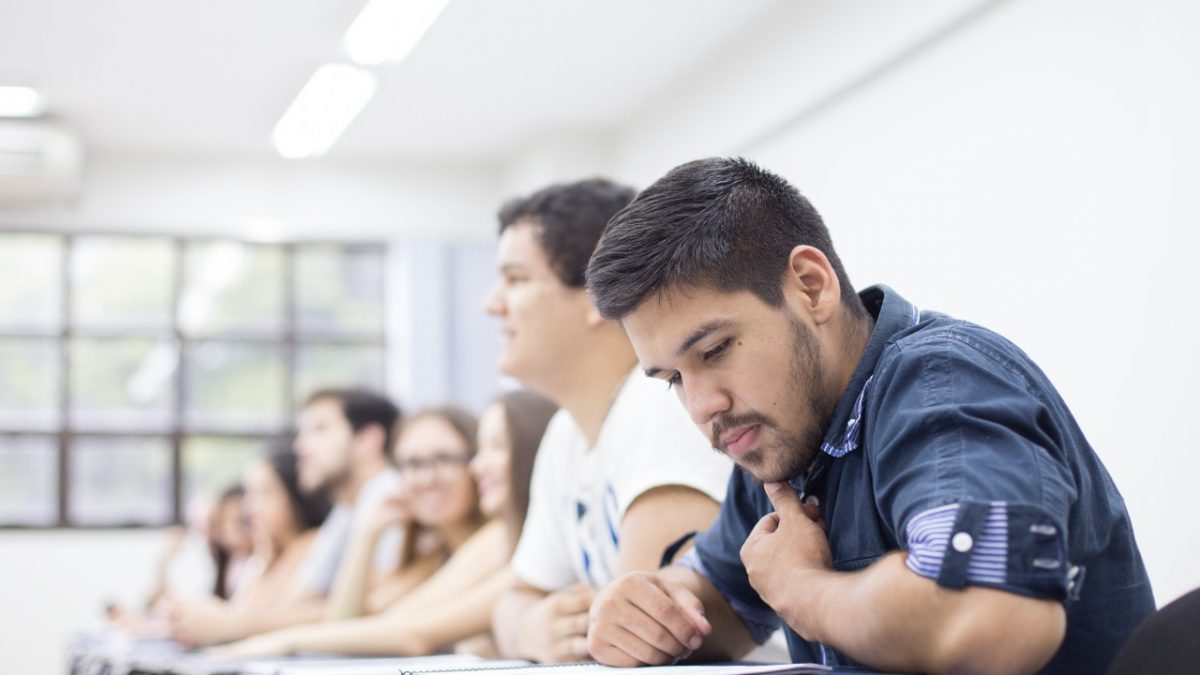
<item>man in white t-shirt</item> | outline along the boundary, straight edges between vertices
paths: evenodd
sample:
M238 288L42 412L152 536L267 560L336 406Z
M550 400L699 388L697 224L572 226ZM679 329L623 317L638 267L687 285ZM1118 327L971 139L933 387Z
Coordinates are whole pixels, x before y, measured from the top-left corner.
M706 529L717 515L731 468L730 462L713 451L666 387L647 378L636 367L637 359L621 325L600 318L584 289L583 271L607 221L634 197L633 190L599 179L550 187L506 205L500 212L501 232L498 255L500 279L486 300L486 311L499 318L504 339L499 369L554 400L561 408L545 432L535 464L528 515L512 564L518 581L497 602L492 626L502 655L542 662L578 661L588 657L586 638L589 605L597 589L624 572L656 569L668 546L689 532Z

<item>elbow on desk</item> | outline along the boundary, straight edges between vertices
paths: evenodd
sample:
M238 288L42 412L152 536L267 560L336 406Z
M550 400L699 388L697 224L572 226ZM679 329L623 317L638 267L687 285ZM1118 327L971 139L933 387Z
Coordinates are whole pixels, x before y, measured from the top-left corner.
M977 674L981 675L1034 673L1047 664L1058 650L1065 636L1066 622L1065 612L1060 604L1050 601L1037 601L1024 598L1020 610L1003 615L991 613L976 613L962 617L948 624L934 644L926 668L931 673Z

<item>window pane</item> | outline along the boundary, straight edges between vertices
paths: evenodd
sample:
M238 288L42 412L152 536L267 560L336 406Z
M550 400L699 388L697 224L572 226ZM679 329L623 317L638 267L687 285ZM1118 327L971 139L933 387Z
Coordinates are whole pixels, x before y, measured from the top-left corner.
M384 255L380 246L326 246L310 245L297 247L295 261L297 327L304 331L328 331L381 333L383 328Z
M57 519L57 437L48 436L0 435L0 524L13 525L53 525Z
M275 245L260 245L222 241L188 243L185 256L185 281L180 303L180 326L190 334L211 334L224 331L246 331L276 333L282 331L284 324L284 260L282 248Z
M193 436L185 439L182 446L183 468L183 504L189 504L198 496L215 497L231 486L240 485L245 468L249 463L264 455L270 441L258 438L243 438L200 436Z
M0 338L0 401L0 425L6 428L43 429L54 429L60 421L59 394L61 363L58 340L30 338Z
M74 437L71 445L69 509L72 523L86 525L164 524L171 520L170 444L166 437Z
M364 387L380 391L385 388L383 347L378 346L306 345L300 345L297 351L296 398L297 404L315 390L330 387Z
M74 426L109 429L116 428L167 428L171 423L171 408L174 398L174 378L177 367L177 348L172 341L145 339L78 339L71 340L70 351L71 420Z
M175 259L173 242L167 239L146 237L82 236L74 240L71 253L71 297L72 317L79 325L93 327L168 327L170 320L174 289Z
M56 330L60 327L62 303L62 264L63 238L55 235L19 234L0 233L0 330Z
M287 417L285 353L281 345L210 341L189 346L187 356L187 390L185 419L190 428L248 429L274 431L282 429Z

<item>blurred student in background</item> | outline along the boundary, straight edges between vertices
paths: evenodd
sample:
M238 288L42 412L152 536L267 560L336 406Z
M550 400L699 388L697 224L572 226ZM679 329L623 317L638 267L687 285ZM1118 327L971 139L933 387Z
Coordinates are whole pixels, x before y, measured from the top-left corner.
M383 396L361 389L326 389L312 394L304 405L299 418L299 432L294 447L299 460L300 483L305 492L326 494L335 505L301 571L301 579L310 598L322 598L330 592L353 532L375 507L400 488L400 478L388 455L400 414L397 406ZM398 562L400 528L391 528L380 538L374 554L375 569L383 573L395 569Z
M476 452L477 419L463 409L453 406L437 406L422 411L404 421L398 434L393 457L402 479L401 488L389 495L368 514L354 532L329 600L327 618L337 620L381 612L427 579L484 523L479 510L477 488L465 468ZM401 527L403 534L394 570L382 574L373 568L372 555L385 531L396 526Z
M540 396L525 392L515 392L499 396L484 412L478 429L478 450L467 466L467 454L446 435L439 440L433 436L433 426L421 431L413 425L418 416L406 423L397 448L397 460L409 490L406 513L440 535L441 550L448 556L431 577L393 600L380 614L288 629L255 638L219 651L221 655L241 657L283 655L299 651L333 652L346 654L415 656L435 653L470 638L470 648L490 655L489 621L497 597L512 581L507 562L520 532L526 511L533 458L555 406ZM449 529L447 519L451 513L464 514L462 496L466 484L473 495L478 484L478 511L487 522L471 530L461 525ZM359 552L349 554L348 561L360 558L366 546L359 544ZM383 510L404 511L400 504L386 504ZM374 528L390 519L380 514ZM416 541L420 551L420 535L407 537ZM339 591L349 587L339 579ZM342 609L357 609L346 603Z
M253 542L244 505L245 488L241 485L237 485L224 490L209 516L208 537L209 550L213 561L214 569L213 595L221 599L229 599L236 590L246 563L252 552Z
M325 389L310 395L299 414L299 432L293 445L299 487L306 495L327 497L334 505L297 571L298 582L276 605L257 607L255 611L243 614L238 622L196 621L187 638L194 644L205 645L231 641L283 627L320 621L327 615L326 599L358 520L399 487L400 478L387 455L393 429L400 415L397 406L381 395L358 389ZM375 553L375 568L384 571L396 568L401 530L397 526L382 536Z
M299 583L298 570L314 541L319 527L330 510L330 503L322 496L302 493L298 482L296 456L285 443L272 449L266 458L251 465L246 469L244 507L253 545L253 553L236 591L228 601L217 597L170 600L168 610L171 637L186 645L204 644L223 640L251 626L263 611L276 611L296 595Z
M226 489L214 503L212 495L199 495L190 501L186 510L186 525L167 528L163 549L154 562L153 584L143 609L112 605L106 608L107 616L119 630L133 636L160 637L168 633L162 606L169 597L192 597L210 595L228 600L251 553L251 539L243 512L243 487L239 484Z

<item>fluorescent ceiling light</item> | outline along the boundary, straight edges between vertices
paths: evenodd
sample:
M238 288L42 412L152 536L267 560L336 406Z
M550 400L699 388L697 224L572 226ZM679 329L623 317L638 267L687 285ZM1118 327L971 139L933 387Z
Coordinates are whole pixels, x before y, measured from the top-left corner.
M22 86L0 86L0 117L36 117L42 114L45 108L44 101L39 93L33 88Z
M352 60L363 65L377 65L387 62L398 62L410 53L450 0L370 0L349 28L343 41L343 46Z
M325 154L372 97L376 89L376 77L368 71L348 64L325 64L318 69L306 84L275 127L272 136L275 148L283 157L291 159L319 156Z

